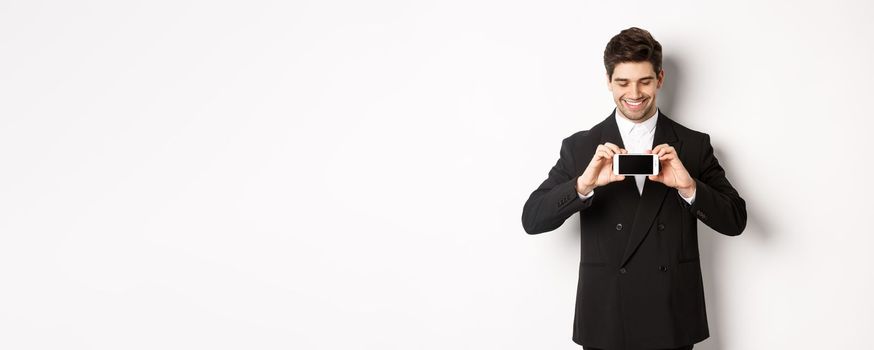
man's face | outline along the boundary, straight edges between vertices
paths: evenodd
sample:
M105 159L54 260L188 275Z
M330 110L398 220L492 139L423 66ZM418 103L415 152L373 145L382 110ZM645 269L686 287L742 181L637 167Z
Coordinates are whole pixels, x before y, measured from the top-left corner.
M625 117L635 122L642 122L654 115L656 110L656 96L663 83L664 75L663 70L656 74L651 63L647 61L641 62L626 62L617 64L614 68L612 79L608 76L608 86L613 95L617 107Z

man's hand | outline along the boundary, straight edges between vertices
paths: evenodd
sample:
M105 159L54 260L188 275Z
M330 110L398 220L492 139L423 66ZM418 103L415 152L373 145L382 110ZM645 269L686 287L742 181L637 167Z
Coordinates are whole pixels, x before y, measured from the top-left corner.
M678 157L675 148L666 144L661 144L646 153L658 154L660 169L659 174L647 177L651 180L662 183L667 186L678 190L680 195L684 197L690 197L695 193L696 185L694 180L690 175Z
M576 187L578 193L585 195L592 191L595 187L603 186L612 182L625 180L625 175L615 175L613 172L613 156L617 154L626 154L627 151L618 147L617 145L608 142L598 146L594 155L583 174L578 177Z

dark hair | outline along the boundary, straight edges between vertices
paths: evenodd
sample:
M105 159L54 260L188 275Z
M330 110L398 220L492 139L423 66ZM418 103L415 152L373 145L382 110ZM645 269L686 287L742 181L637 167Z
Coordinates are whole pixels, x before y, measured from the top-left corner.
M648 31L636 27L632 27L622 31L611 39L606 46L604 53L604 62L609 78L612 79L612 75L617 64L627 62L638 62L647 61L651 63L656 74L661 71L662 51L660 43L654 39Z

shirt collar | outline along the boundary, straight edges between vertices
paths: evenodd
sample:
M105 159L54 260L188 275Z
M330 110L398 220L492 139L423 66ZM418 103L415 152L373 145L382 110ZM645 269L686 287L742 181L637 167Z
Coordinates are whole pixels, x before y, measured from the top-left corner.
M639 127L643 127L647 134L655 128L656 124L658 118L660 113L658 109L652 117L645 121L641 123L636 123L626 118L617 107L616 109L615 118L617 122L617 125L620 131L624 135L629 134L632 128L636 125Z

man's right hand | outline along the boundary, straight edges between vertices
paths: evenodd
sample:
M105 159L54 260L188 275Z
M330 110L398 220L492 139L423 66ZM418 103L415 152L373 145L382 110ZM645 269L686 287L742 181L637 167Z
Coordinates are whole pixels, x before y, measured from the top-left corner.
M620 148L616 145L608 142L597 147L595 154L582 175L577 178L576 191L582 195L587 195L595 188L617 181L621 181L625 179L625 175L615 175L613 172L613 156L617 154L627 154L627 150Z

